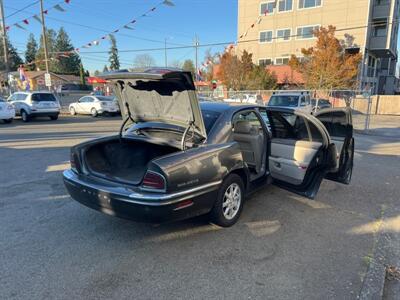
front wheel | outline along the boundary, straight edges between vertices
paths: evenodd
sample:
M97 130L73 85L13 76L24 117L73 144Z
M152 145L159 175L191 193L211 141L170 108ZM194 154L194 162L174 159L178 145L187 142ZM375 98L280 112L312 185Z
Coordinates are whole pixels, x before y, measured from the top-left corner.
M72 116L76 115L76 111L74 107L70 107L70 113Z
M53 120L57 120L59 116L58 114L56 115L54 115L50 116L50 119Z
M12 122L13 121L12 117L11 119L5 119L4 122L7 123L7 124Z
M212 210L210 214L211 221L216 224L223 227L229 227L235 224L239 218L243 207L244 197L244 185L241 177L235 174L231 174L225 179L220 188L217 199Z

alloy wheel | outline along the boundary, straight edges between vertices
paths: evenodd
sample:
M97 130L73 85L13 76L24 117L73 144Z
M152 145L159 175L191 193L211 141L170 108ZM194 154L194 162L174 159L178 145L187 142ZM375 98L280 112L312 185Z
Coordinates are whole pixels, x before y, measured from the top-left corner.
M241 190L238 184L236 183L231 183L233 184L229 185L224 194L222 205L223 214L226 219L229 220L233 219L237 214L239 211L242 199Z

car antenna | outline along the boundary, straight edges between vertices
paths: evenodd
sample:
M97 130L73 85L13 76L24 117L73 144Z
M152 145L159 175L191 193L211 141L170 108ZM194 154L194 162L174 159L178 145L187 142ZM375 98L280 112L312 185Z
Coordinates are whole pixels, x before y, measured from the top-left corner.
M132 117L129 105L126 101L125 103L124 103L128 114L127 118L124 120L120 128L119 135L119 139L121 144L122 142L122 133L125 126L129 119L130 120L133 122L134 122L133 118Z

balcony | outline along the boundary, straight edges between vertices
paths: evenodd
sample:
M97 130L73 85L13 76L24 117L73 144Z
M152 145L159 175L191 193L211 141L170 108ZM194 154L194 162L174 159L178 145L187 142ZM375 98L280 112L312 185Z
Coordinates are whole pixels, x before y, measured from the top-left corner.
M387 42L388 42L388 37L387 35L385 36L374 36L370 37L369 44L369 51L373 53L379 57L392 57L396 54L392 52L394 50L390 48Z

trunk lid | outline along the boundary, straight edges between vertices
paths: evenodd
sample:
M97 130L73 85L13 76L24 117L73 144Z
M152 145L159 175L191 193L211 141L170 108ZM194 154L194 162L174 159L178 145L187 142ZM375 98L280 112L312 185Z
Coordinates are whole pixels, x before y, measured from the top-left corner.
M206 138L206 130L204 124L191 73L179 70L163 69L150 69L140 73L121 72L106 74L100 76L113 84L115 93L120 105L121 113L124 119L129 118L129 110L134 123L149 122L160 122L179 126L185 129L192 126L197 133Z

